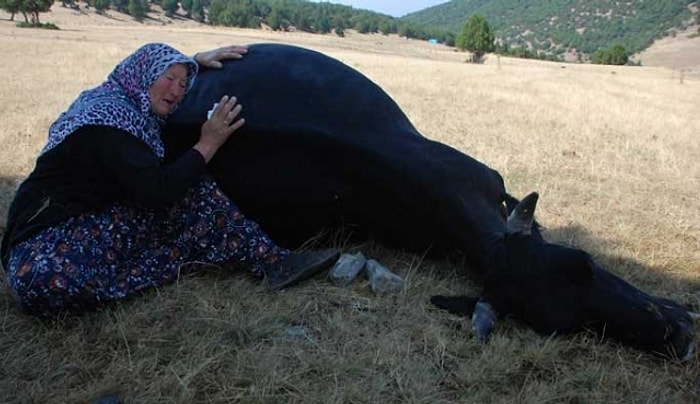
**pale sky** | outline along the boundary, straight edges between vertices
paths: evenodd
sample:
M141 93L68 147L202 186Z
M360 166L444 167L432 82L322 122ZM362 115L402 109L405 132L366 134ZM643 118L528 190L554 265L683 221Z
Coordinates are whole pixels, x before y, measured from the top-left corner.
M358 9L365 9L390 15L396 17L400 17L412 12L418 11L435 5L449 2L451 0L312 0L318 3L322 1L351 6Z

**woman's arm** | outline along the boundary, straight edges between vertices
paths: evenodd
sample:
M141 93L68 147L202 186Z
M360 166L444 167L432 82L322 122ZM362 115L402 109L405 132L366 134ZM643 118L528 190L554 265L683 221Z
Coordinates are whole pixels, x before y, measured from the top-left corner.
M214 49L209 51L196 53L193 57L197 63L204 67L218 69L222 67L222 60L230 60L241 59L246 54L248 50L246 46L234 45Z
M84 127L71 136L71 159L82 159L85 163L85 167L91 167L90 160L94 161L96 172L87 175L104 177L99 179L110 187L115 187L115 193L122 194L126 199L149 206L158 207L169 206L184 196L188 188L195 184L206 171L206 163L202 155L193 149L189 150L172 163L163 166L161 161L145 143L127 132L115 128L100 126Z

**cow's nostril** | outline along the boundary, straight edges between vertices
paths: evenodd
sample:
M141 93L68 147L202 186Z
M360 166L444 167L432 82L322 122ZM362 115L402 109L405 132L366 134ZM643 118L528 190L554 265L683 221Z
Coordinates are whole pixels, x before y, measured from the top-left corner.
M687 349L687 353L684 357L680 358L681 363L682 362L686 362L694 358L694 352L693 341L691 341L689 346Z

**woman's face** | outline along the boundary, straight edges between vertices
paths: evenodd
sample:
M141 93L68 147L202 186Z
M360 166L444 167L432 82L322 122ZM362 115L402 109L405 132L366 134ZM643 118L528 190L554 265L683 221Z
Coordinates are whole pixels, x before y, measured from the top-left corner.
M166 70L152 85L149 90L149 94L152 112L159 116L164 117L173 112L179 103L183 98L185 94L187 85L187 68L182 64L175 64Z

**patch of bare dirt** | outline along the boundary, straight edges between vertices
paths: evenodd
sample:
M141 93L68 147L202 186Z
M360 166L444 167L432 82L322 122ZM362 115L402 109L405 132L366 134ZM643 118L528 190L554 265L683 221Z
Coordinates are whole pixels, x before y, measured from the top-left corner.
M691 25L685 30L677 32L673 35L667 37L656 41L646 50L635 56L635 60L640 60L643 66L651 66L664 67L676 70L683 70L685 73L700 76L700 37L697 25Z

